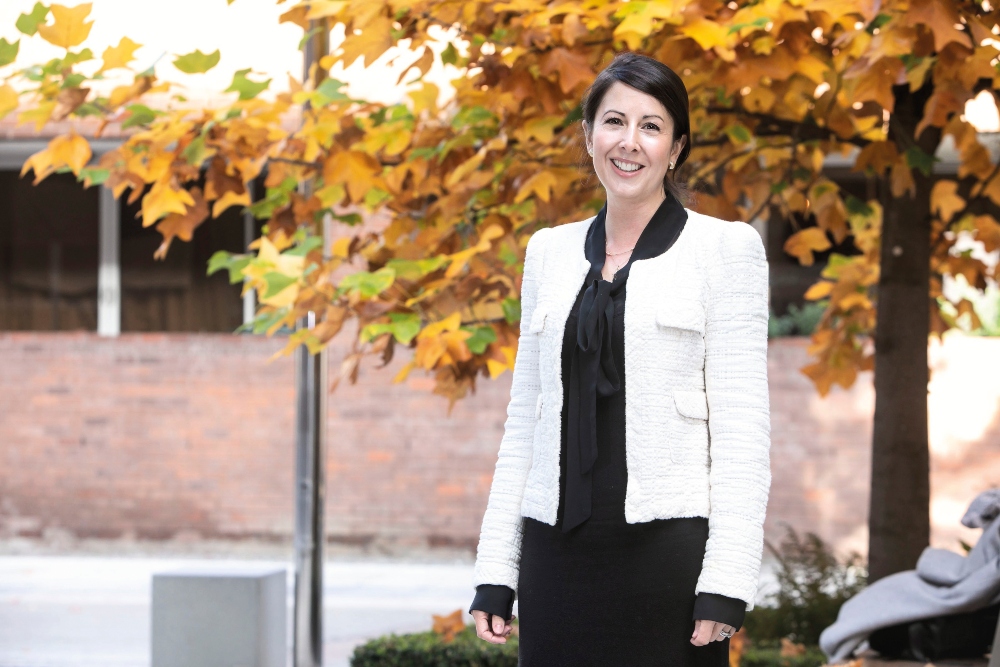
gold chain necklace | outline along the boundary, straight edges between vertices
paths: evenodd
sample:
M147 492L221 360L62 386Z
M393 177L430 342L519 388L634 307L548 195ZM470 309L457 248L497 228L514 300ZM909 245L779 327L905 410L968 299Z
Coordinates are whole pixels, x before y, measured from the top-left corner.
M616 253L612 253L608 251L607 238L606 239L606 254L608 257L612 257L630 252L634 249L635 246L627 250ZM617 273L623 265L616 265L615 270L613 274L612 281L617 274Z

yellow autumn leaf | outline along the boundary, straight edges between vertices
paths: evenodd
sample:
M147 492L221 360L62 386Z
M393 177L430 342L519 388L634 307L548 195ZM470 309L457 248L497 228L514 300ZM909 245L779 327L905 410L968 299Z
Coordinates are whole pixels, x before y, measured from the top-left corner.
M18 125L24 124L30 122L34 122L36 132L40 132L41 130L50 119L57 103L53 99L39 102L35 108L29 109L18 114Z
M833 288L834 283L827 281L821 281L814 284L808 289L804 295L805 300L818 300L829 296Z
M47 148L31 156L24 164L21 171L22 176L30 170L34 170L36 184L53 172L64 167L70 168L75 175L79 175L81 169L85 166L92 156L92 151L88 141L79 135L73 130L67 135L58 135L50 141Z
M414 115L419 116L423 110L427 110L433 117L437 112L437 102L440 92L439 87L431 82L423 82L421 88L413 91L409 91L407 94L413 101L413 111Z
M19 98L18 94L14 88L7 84L3 84L0 88L0 121L11 112L17 109L19 102Z
M238 193L234 191L227 191L214 202L212 209L212 215L215 219L224 211L232 206L237 205L249 206L251 203L250 197L248 192Z
M50 8L54 21L51 25L39 25L37 29L40 36L47 41L57 46L68 49L84 42L87 38L93 25L93 21L85 21L92 9L92 3L85 3L72 7L68 7L54 3Z
M302 273L305 263L305 256L285 255L281 253L276 245L272 243L269 238L265 236L261 238L261 243L258 252L258 259L273 266L273 271L291 277L298 277Z
M802 265L812 265L814 261L813 253L829 249L831 244L825 232L817 227L809 227L795 233L788 238L784 245L785 252L796 257Z
M529 178L519 189L515 199L515 203L520 203L524 201L533 194L544 202L549 202L552 189L557 183L557 179L555 175L549 171L540 171Z
M392 21L388 17L378 16L367 24L360 34L349 34L343 41L340 54L344 67L348 67L360 57L364 56L364 67L369 67L380 56L392 46Z
M445 185L449 188L453 188L464 180L470 174L478 169L482 163L485 157L485 153L481 149L470 158L455 168L445 181Z
M456 311L449 316L436 322L430 323L423 328L417 336L418 339L428 339L436 337L445 332L456 331L461 324L461 318L460 313Z
M842 310L846 311L854 307L871 308L872 304L868 297L864 294L857 292L853 292L842 298L837 301L837 307Z
M505 372L508 368L507 365L493 359L487 359L486 364L491 379L495 379Z
M724 60L731 61L735 56L732 51L737 35L729 33L728 28L713 21L704 18L700 18L682 27L679 31L697 42L699 46L706 50L714 49Z
M349 236L345 236L336 239L332 244L332 254L334 257L338 257L342 259L347 259L349 256L349 251L353 238Z
M346 0L310 0L308 8L308 12L305 17L308 20L313 20L325 18L337 15L349 4Z
M966 205L966 200L957 194L958 183L951 180L940 180L934 184L931 193L931 210L938 215L943 222L949 222L956 213L964 209Z
M158 180L142 200L142 210L143 226L147 227L153 224L166 215L172 213L184 215L190 206L194 206L195 202L190 193L183 189L176 189Z
M99 71L101 72L117 68L126 67L134 58L134 52L142 46L126 36L120 40L118 46L106 48L102 55L103 63Z

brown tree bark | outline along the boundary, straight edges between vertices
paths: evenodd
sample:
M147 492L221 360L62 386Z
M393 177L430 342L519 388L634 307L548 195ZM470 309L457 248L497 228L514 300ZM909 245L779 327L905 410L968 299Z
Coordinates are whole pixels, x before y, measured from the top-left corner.
M930 201L932 177L913 170L917 196L893 197L885 180L881 267L877 298L874 380L876 396L872 449L872 470L869 516L869 581L873 581L896 572L914 568L921 552L929 543L930 528L929 509L929 448L927 418L927 396L929 376L927 351L930 321L929 277L931 216ZM912 94L907 86L894 86L895 100L891 134L902 154L913 145L933 157L941 138L940 128L927 128L914 140L914 132L932 88L928 85Z

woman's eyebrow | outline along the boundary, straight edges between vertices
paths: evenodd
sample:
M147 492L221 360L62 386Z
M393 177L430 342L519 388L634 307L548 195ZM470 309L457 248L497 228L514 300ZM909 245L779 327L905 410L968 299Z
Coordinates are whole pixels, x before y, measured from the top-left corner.
M656 118L662 121L664 120L660 115L656 114L647 114L642 116L642 119L651 118ZM620 111L610 109L605 112L604 116L610 113L613 113L625 116L626 114Z

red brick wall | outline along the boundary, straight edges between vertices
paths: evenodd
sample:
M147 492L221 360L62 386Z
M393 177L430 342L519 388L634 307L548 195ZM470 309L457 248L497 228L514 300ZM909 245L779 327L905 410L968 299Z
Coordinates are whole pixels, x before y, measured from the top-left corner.
M70 534L80 537L195 538L251 538L287 541L293 526L293 370L290 357L266 363L284 341L248 336L189 334L130 334L108 340L91 334L0 333L0 537ZM390 548L441 546L474 548L505 418L510 378L480 382L477 394L457 404L449 417L445 400L430 393L430 380L415 373L404 385L389 381L404 360L398 359L385 369L364 368L357 386L343 385L330 396L327 524L330 541ZM773 340L769 355L772 420L772 486L766 527L768 539L779 540L783 522L821 534L840 550L865 550L873 395L870 374L862 375L855 387L820 398L797 369L807 361L804 339ZM956 538L975 539L975 533L956 526L966 503L981 489L1000 482L1000 339L954 338L932 349L931 419L934 543L957 548ZM331 357L335 369L342 352L334 350Z

